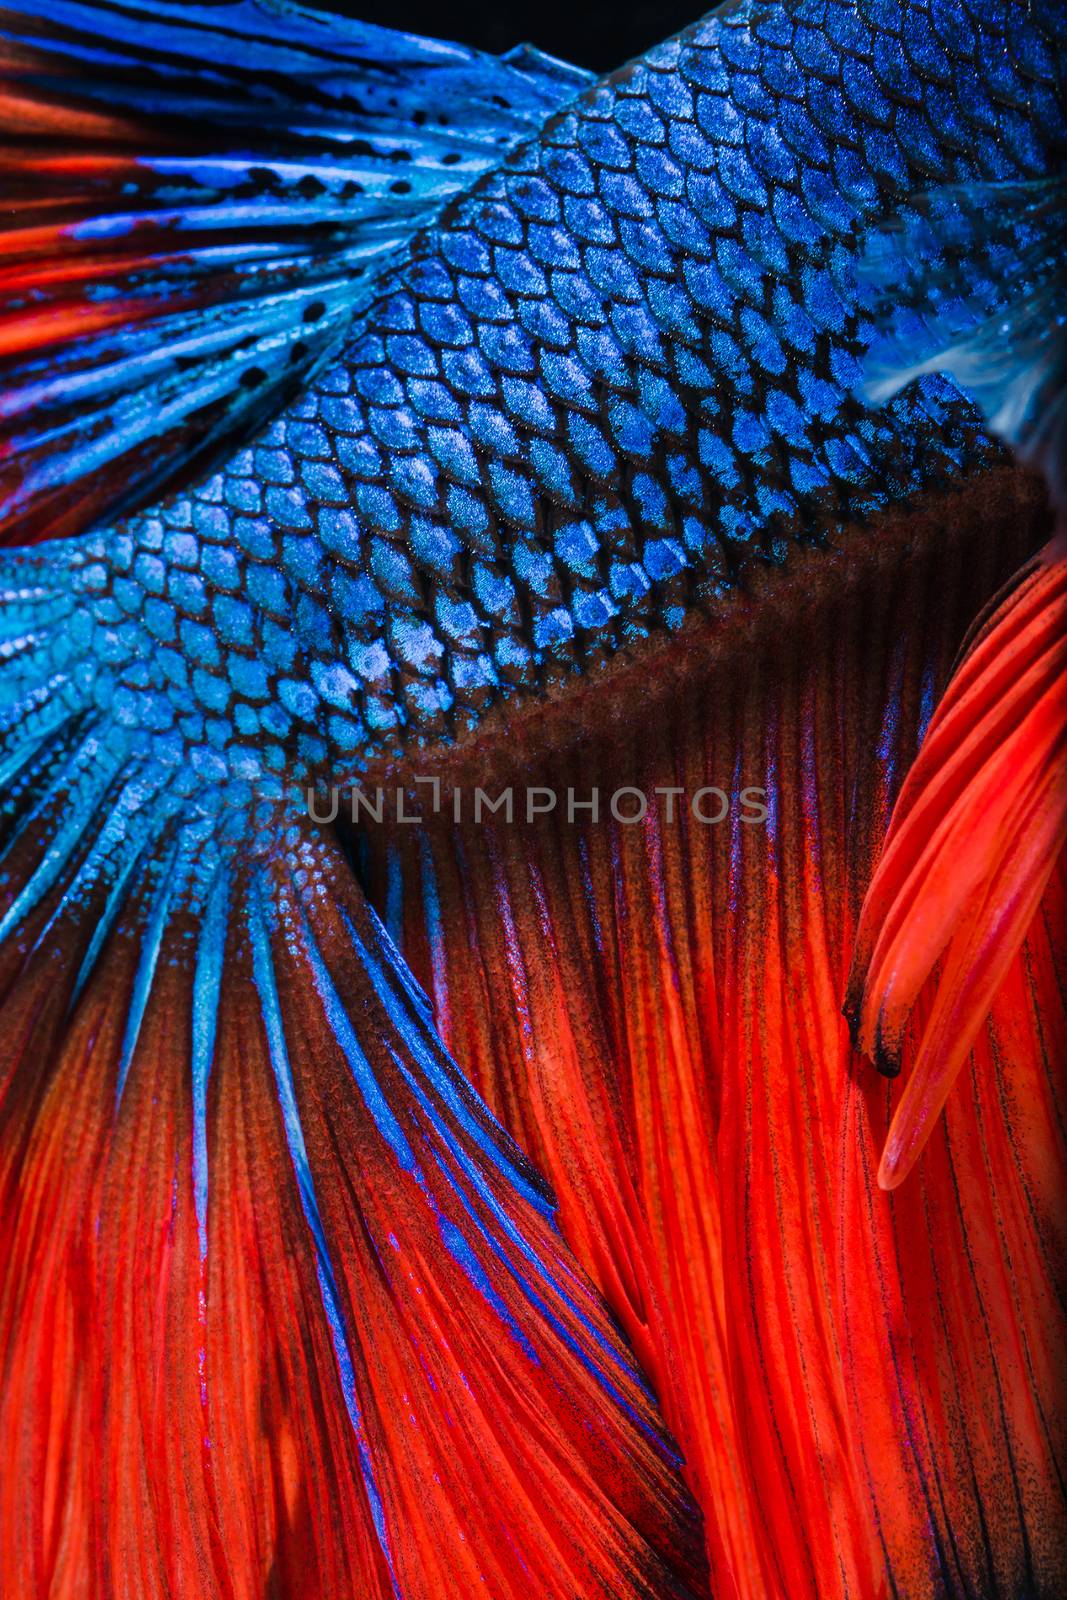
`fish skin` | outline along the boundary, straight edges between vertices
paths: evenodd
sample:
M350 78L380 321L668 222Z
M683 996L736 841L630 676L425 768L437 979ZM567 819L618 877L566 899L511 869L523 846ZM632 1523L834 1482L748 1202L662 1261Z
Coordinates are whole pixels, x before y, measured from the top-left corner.
M933 185L1042 176L1067 145L1055 4L807 1L727 6L585 93L421 234L353 329L342 355L262 436L198 486L108 530L4 560L7 588L39 584L52 596L45 643L31 651L33 678L53 672L69 710L97 717L116 772L135 758L150 790L214 795L208 810L281 800L289 784L356 772L378 758L456 739L501 703L540 694L715 606L750 570L868 519L888 504L975 470L993 448L953 385L933 377L878 414L850 399L866 334L851 271L861 230Z

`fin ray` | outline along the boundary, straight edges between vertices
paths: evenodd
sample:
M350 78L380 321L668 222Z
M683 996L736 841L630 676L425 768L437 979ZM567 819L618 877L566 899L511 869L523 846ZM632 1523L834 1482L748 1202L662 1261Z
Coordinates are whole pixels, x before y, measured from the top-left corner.
M79 532L95 521L135 510L253 434L331 353L393 251L582 86L587 75L528 50L504 59L287 5L231 0L213 6L23 0L0 9L1 76L0 133L24 144L27 112L34 128L27 148L0 153L5 265L0 279L0 538L14 544Z
M294 811L247 823L236 851L197 806L162 803L129 767L116 774L89 711L77 739L60 743L11 799L16 827L0 862L12 904L0 995L0 1232L10 1269L0 1287L0 1350L18 1349L0 1388L0 1427L20 1413L19 1482L79 1473L90 1429L107 1486L102 1501L80 1491L71 1501L60 1546L40 1502L26 1519L0 1494L0 1563L20 1586L73 1560L92 1564L104 1588L138 1570L145 1586L195 1587L208 1600L267 1590L269 1573L310 1600L357 1592L374 1600L450 1600L483 1584L499 1597L612 1595L629 1600L707 1600L699 1514L679 1475L680 1459L638 1365L558 1235L547 1188L468 1086L436 1034L425 1000L355 882L338 845ZM77 846L41 847L83 772ZM57 1384L54 1400L41 1396L39 1373Z

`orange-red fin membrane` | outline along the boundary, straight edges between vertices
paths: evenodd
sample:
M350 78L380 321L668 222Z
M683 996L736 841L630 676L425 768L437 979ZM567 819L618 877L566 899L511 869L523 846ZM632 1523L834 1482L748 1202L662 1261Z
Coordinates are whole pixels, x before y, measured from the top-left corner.
M6 791L0 877L0 1347L5 1353L0 1426L11 1455L0 1489L0 1567L13 1593L68 1593L77 1571L93 1571L101 1593L137 1579L142 1593L195 1591L198 1598L267 1592L272 1583L307 1600L455 1600L456 1596L705 1600L702 1525L646 1379L556 1229L550 1191L470 1088L436 1034L427 1004L332 842L309 835L306 821L249 828L239 853L163 793L149 794L77 718L28 745Z
M894 811L882 858L863 906L846 1005L860 1045L884 1071L895 1072L913 1007L936 968L930 1007L918 1032L917 1054L887 1140L878 1175L882 1187L895 1188L913 1167L1029 926L1067 834L1067 542L1062 531L977 631L931 721L921 752ZM867 397L881 401L926 372L947 372L978 402L990 427L1044 473L1061 514L1067 511L1067 181L1060 177L1033 182L978 185L920 196L905 216L872 236L862 268L882 335L868 355Z
M1051 546L993 613L969 648L936 712L893 814L884 852L864 902L848 993L860 1046L886 1070L896 1069L913 1007L935 969L936 984L905 1091L898 1105L878 1173L883 1188L896 1187L913 1165L1028 930L1067 834L1067 561Z

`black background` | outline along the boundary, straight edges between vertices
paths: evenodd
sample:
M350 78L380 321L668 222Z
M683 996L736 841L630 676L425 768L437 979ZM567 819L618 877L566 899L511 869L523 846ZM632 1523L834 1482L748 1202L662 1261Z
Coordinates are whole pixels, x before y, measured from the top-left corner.
M309 0L317 9L334 11L403 31L458 41L499 54L519 43L530 43L551 54L599 72L610 71L700 18L717 0L622 0L614 5L608 0L576 0L569 6L561 0L481 0L450 0L446 3L423 0Z

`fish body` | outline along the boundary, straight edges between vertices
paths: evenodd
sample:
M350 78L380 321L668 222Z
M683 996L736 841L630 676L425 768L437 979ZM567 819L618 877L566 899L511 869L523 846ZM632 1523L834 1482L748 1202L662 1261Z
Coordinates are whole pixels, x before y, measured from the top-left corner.
M992 448L951 383L932 376L880 413L853 399L866 333L854 270L859 235L932 186L1045 177L1067 148L1055 6L840 3L728 6L581 95L461 196L376 284L341 353L265 431L195 487L110 529L47 552L71 608L81 694L181 781L276 797L287 780L345 779L380 757L456 739L496 705L540 694L716 607L755 564L786 563L794 547L821 544L916 493L948 485L978 468Z

